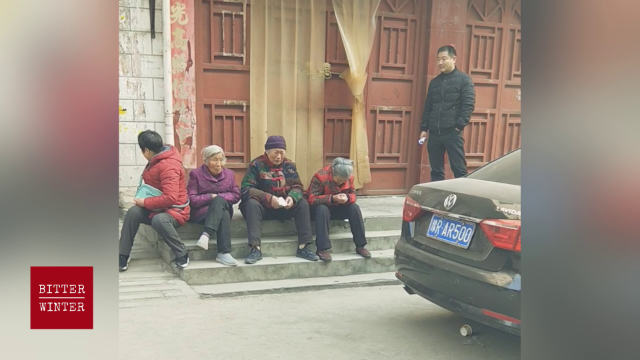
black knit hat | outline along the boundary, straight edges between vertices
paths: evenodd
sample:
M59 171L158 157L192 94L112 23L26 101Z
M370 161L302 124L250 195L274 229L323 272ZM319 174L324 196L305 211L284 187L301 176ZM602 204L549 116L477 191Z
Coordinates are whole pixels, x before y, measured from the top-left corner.
M271 136L269 136L265 144L265 150L276 149L285 149L286 151L286 143L285 139L281 136L275 135Z

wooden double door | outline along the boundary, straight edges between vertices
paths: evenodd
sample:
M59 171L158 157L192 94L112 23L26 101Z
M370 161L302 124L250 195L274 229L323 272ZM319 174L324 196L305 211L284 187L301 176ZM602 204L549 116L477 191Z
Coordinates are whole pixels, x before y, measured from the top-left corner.
M520 105L519 0L431 0L381 0L377 15L376 35L368 66L368 80L365 89L365 100L372 181L362 189L362 194L404 194L416 183L429 180L424 171L428 166L424 149L417 144L420 120L428 82L436 75L434 51L454 33L459 51L458 67L471 75L476 87L476 109L464 135L470 171L519 145ZM196 4L196 131L197 151L209 144L220 144L227 153L228 165L240 179L250 158L249 139L249 109L250 5L250 1L194 0ZM351 127L351 95L345 82L337 76L325 81L324 156L326 164L338 156L349 157ZM334 14L329 0L327 4L325 61L330 64L332 72L339 73L349 67ZM439 25L448 21L443 14L460 23L456 29Z

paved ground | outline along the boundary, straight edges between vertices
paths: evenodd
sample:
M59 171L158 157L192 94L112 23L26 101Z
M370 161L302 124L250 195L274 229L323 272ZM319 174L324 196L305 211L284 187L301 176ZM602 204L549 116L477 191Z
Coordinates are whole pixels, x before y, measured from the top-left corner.
M393 195L391 196L360 196L357 198L357 202L361 208L364 217L371 216L380 216L384 215L393 216L401 216L405 197L404 195Z
M233 290L208 287L190 287L168 270L149 243L141 241L134 245L135 256L128 271L120 274L120 300L119 357L123 359L167 359L182 358L205 359L350 359L519 359L520 339L474 323L474 336L465 338L459 335L458 330L465 320L415 295L410 296L398 285L345 288L347 281L339 278L287 280L265 284L250 284ZM359 197L364 216L384 215L401 213L403 197ZM393 282L393 274L353 276L350 281L377 285L375 281ZM198 292L209 295L226 292L234 295L255 291L263 294L243 296L200 298ZM311 281L315 287L303 292L270 293L259 286L288 291L292 288L309 287Z
M132 260L128 271L119 274L119 305L120 309L132 307L142 307L159 303L164 303L169 300L176 299L197 298L198 294L187 284L174 274L168 271L168 266L160 259L146 259Z
M459 335L458 330L465 320L415 295L410 296L398 285L324 290L291 293L203 299L192 297L169 298L164 301L120 309L119 354L121 359L171 359L176 358L217 359L375 359L519 359L520 338L474 324L474 336L465 338Z

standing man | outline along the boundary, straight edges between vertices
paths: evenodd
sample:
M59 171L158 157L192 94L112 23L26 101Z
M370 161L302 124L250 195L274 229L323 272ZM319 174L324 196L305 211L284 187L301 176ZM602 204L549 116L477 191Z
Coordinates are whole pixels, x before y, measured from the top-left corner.
M297 256L310 261L316 261L320 258L308 248L312 241L312 235L308 202L304 199L302 185L294 162L286 158L286 142L282 136L269 136L265 144L265 153L251 161L241 184L241 197L240 210L247 223L250 252L245 260L246 264L253 264L262 259L261 242L261 221L268 219L285 219L294 218L298 239Z
M463 128L468 124L475 104L475 96L473 84L469 76L456 68L456 51L453 46L447 45L439 48L437 52L437 61L440 74L433 79L429 85L422 118L420 138L426 137L429 131L427 147L431 171L431 181L444 180L444 157L445 149L449 157L451 168L456 178L467 175L466 163L462 133Z
M119 271L127 271L129 258L135 236L141 223L151 225L160 235L174 253L176 265L181 268L186 268L189 263L188 253L177 232L176 228L182 225L189 219L190 213L189 200L186 188L186 176L179 153L175 147L168 145L164 145L161 136L156 132L149 129L138 134L138 143L143 155L148 162L142 174L142 179L144 183L153 187L160 191L161 195L143 198L134 198L135 205L128 210L125 216L121 232L119 248Z

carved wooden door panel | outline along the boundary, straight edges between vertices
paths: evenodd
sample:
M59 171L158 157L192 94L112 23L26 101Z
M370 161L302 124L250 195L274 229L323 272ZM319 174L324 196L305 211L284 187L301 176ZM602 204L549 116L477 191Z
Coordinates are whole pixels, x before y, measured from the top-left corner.
M249 138L249 16L250 11L248 2L216 0L195 0L196 28L195 32L196 42L196 112L196 133L198 157L198 165L202 160L200 154L202 148L211 144L221 145L227 157L227 167L235 170L237 180L243 175L250 157Z
M372 181L362 189L362 194L404 194L414 184L417 176L417 138L420 116L418 112L424 95L420 80L424 78L423 66L419 63L421 55L424 51L425 33L421 30L424 26L426 10L424 1L410 0L381 0L377 14L376 35L367 70L369 76L365 90L365 99L370 162ZM325 83L325 130L324 135L325 161L329 162L337 156L349 157L352 96L343 80L335 77ZM326 62L331 63L333 72L342 72L348 65L335 17L329 7L327 19Z
M520 134L521 108L521 0L469 0L467 9L464 59L457 59L463 70L471 76L474 83L476 94L476 106L469 125L464 129L465 149L468 165L470 171L521 146Z
M353 98L346 82L335 75L348 69L348 62L336 19L332 7L332 1L328 0L327 4L325 58L325 62L331 64L331 71L335 74L332 78L325 81L325 107L324 130L324 155L325 163L330 163L335 157L343 157L348 158L350 149L352 98Z

